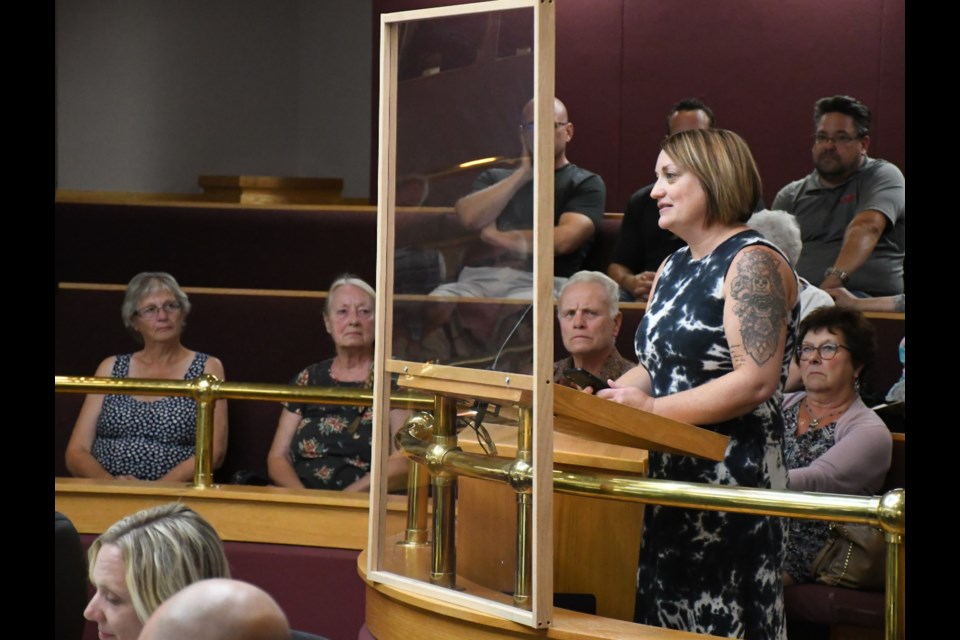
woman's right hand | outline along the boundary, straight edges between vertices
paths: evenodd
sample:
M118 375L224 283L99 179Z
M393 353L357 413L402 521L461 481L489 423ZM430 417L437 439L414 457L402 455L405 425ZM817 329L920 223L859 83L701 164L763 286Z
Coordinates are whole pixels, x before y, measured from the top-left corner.
M610 400L639 409L650 412L654 412L654 398L647 393L636 386L625 384L612 380L608 380L608 388L599 391L596 395L599 397Z

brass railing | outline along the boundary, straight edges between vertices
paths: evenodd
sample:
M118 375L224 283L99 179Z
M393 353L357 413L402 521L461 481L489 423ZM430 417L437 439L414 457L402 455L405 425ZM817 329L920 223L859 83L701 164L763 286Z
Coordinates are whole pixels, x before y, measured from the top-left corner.
M398 449L417 462L409 482L407 544L427 544L427 495L419 466L429 469L433 485L433 563L431 581L452 586L456 575L454 500L456 477L461 475L500 482L511 486L518 495L518 531L515 599L519 605L529 597L530 503L532 472L530 453L532 422L528 409L521 409L517 456L511 460L463 452L457 445L455 400L412 392L392 392L391 406L419 410L434 409L435 416L415 414L397 436ZM586 473L556 465L552 473L555 492L691 508L867 524L882 529L886 539L885 638L903 638L901 568L904 555L905 517L905 490L895 489L882 496L869 497L768 490L616 476L602 473ZM56 392L192 396L197 402L196 468L193 487L201 489L212 487L213 417L215 402L220 399L293 400L323 404L372 405L372 390L228 382L207 374L191 381L54 376Z
M871 497L773 490L731 486L725 487L687 482L623 477L597 472L588 473L553 465L553 490L563 493L680 507L763 515L867 524L882 529L886 543L885 603L884 612L886 639L891 640L903 637L903 597L900 570L904 556L905 516L905 489L895 489L882 496ZM530 549L529 529L525 526L533 477L529 457L530 431L529 409L521 409L517 454L515 459L496 458L462 451L451 436L453 419L447 411L436 411L436 429L430 416L416 416L396 436L397 447L414 461L427 466L433 476L444 476L448 485L459 475L499 482L511 486L518 495L518 527L515 601L519 606L528 596L527 556ZM436 522L441 517L434 507L434 531L443 530L446 535L434 537L434 572L441 566L445 574L455 574L455 550L449 540L453 539L452 524ZM408 514L408 522L424 521L424 514ZM411 500L407 509L414 510L426 507Z
M192 380L180 380L55 376L55 388L56 392L77 393L177 396L190 396L197 403L196 438L196 459L193 487L199 489L210 488L213 483L213 420L216 401L220 399L236 399L307 402L321 404L349 404L369 407L373 402L372 390L336 387L306 387L271 384L231 382L221 380L209 373ZM434 397L412 392L394 391L390 396L394 407L424 410L433 408Z

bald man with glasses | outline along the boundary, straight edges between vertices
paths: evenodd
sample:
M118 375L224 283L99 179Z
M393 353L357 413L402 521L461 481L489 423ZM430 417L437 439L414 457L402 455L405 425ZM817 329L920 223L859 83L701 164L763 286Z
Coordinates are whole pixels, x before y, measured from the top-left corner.
M533 186L532 153L534 139L533 120L535 105L531 99L523 108L519 125L519 136L523 147L520 165L514 169L493 168L485 171L475 181L472 191L455 202L455 210L460 221L467 229L478 231L489 252L475 263L464 267L456 281L442 285L433 291L432 295L481 297L532 298L533 241ZM565 106L559 99L554 99L554 262L555 290L579 269L595 238L604 214L606 191L600 176L572 164L567 157L567 146L573 138L574 128Z

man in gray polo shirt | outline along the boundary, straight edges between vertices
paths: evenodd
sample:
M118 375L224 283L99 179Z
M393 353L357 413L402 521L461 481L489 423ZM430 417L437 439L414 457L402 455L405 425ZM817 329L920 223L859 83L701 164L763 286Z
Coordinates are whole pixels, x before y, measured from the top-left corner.
M796 269L801 276L825 289L842 286L872 296L895 295L903 292L903 275L905 228L905 187L903 175L895 165L885 161L868 157L870 110L855 98L840 95L818 99L814 111L815 134L812 153L815 169L809 176L786 185L775 198L772 208L794 213L801 227L803 251Z

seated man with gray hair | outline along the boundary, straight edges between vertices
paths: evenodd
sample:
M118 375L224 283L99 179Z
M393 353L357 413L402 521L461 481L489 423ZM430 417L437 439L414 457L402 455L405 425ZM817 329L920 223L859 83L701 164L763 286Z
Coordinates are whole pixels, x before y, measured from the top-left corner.
M563 371L569 368L583 368L604 381L617 378L638 364L623 357L616 348L615 341L621 327L622 315L619 309L619 287L613 279L598 271L581 271L574 274L560 289L557 307L558 318L564 346L570 355L555 363L554 383L570 387L577 387L563 376Z
M785 211L764 209L753 214L746 224L779 247L795 270L801 254L802 248L801 232L799 224L794 215ZM805 279L798 276L800 286L799 299L801 307L799 320L803 320L807 314L817 308L835 305L833 299L829 294L815 286Z

